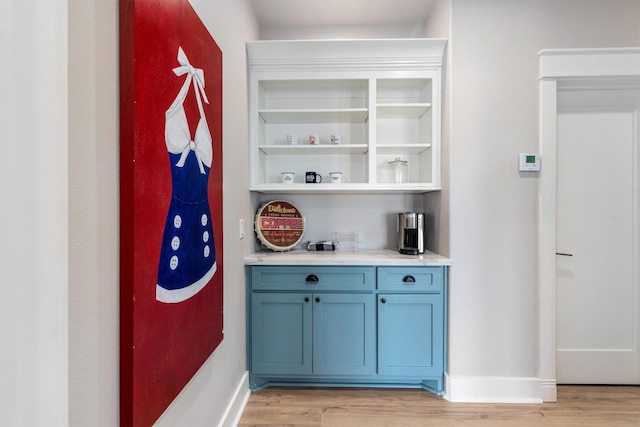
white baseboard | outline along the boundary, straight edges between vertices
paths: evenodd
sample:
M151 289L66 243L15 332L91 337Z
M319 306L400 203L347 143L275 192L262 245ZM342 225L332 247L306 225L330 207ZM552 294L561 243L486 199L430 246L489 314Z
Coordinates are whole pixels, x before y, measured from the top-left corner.
M519 377L454 377L446 375L445 381L446 381L444 398L452 402L498 403L542 403L543 401L541 380L539 378ZM555 382L552 387L555 391Z
M249 387L249 372L244 372L246 373L242 376L230 402L218 426L219 427L234 427L238 425L251 393Z
M540 381L541 393L541 397L543 402L557 402L557 385L555 379L551 380L545 380L541 379Z

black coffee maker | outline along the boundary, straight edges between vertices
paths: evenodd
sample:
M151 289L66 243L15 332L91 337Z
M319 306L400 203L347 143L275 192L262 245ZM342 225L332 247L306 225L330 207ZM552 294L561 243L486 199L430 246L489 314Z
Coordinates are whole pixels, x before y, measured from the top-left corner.
M398 251L403 254L413 255L424 254L424 213L408 212L404 213L399 213L397 221L398 241Z

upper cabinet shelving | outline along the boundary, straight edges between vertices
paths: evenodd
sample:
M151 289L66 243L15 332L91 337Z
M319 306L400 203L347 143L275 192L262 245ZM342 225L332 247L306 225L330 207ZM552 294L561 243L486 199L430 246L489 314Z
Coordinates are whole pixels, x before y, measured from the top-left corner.
M262 192L426 192L440 189L441 77L446 39L392 39L388 40L355 40L263 41L248 43L250 138L250 190ZM406 183L393 182L388 164L397 158L407 161L408 169ZM305 174L308 170L322 174L323 182L318 184L305 184ZM343 172L343 184L330 184L329 172ZM281 178L282 172L294 172L296 177L294 184L283 184ZM319 138L319 144L311 145L308 140L312 135ZM292 145L289 134L298 137ZM339 136L340 140L332 142L332 136Z

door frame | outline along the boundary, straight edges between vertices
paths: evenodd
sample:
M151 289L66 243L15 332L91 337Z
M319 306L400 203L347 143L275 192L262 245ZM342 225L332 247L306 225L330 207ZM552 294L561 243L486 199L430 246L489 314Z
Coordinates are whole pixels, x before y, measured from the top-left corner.
M539 182L538 239L539 320L539 373L541 399L546 402L555 402L557 398L556 376L556 197L557 161L556 157L557 137L558 91L568 89L599 89L633 87L640 85L640 48L615 48L611 49L549 49L539 51L539 148L543 159Z

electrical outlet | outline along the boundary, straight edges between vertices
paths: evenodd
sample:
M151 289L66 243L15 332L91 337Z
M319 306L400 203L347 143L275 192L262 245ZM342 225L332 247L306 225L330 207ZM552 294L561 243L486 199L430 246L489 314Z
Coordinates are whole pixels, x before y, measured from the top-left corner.
M239 239L243 239L245 235L245 228L244 219L239 219Z

